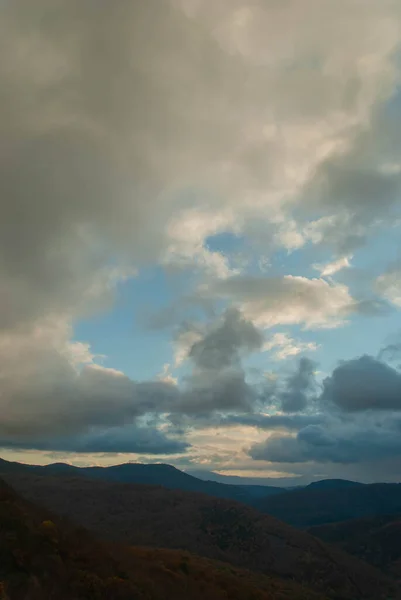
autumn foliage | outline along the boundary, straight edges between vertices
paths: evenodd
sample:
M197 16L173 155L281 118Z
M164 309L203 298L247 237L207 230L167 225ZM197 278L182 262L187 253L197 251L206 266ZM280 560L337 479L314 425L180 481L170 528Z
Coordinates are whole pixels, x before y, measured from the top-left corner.
M73 527L65 521L49 515L47 511L36 507L20 499L13 490L0 481L0 600L188 600L325 600L324 596L288 582L235 568L230 565L194 556L187 552L144 548L126 548L96 541L82 528Z

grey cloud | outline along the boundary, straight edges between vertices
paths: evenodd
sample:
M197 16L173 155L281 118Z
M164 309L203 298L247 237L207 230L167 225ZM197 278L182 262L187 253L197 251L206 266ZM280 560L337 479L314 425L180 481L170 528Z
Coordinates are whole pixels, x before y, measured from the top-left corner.
M286 380L284 390L280 393L279 398L281 402L281 407L284 412L296 412L304 410L308 403L311 392L313 392L315 388L315 384L314 373L316 369L316 363L305 357L302 357L299 361L297 370Z
M266 460L279 463L300 463L307 462L348 464L378 461L397 456L401 457L401 442L399 424L392 424L388 422L378 423L362 423L354 422L346 424L339 421L332 423L325 427L321 425L310 425L300 430L295 437L286 436L269 438L266 442L253 446L250 450L250 455L256 460Z
M90 427L128 424L146 412L203 411L238 407L248 409L255 395L240 367L211 377L206 346L195 352L201 370L184 390L158 382L136 383L118 373L86 367L79 374L65 357L72 334L60 336L57 328L108 303L113 284L138 264L158 259L171 241L165 228L172 217L200 202L213 215L220 210L221 200L234 213L247 210L243 192L265 193L277 181L277 191L287 190L288 180L281 175L299 164L299 152L287 141L300 139L302 161L305 157L303 132L297 129L307 115L313 124L311 156L305 160L309 171L315 164L314 118L346 112L352 123L365 124L358 111L367 91L381 89L382 75L392 72L390 58L400 34L386 25L397 22L399 9L377 8L383 4L371 1L364 12L352 13L362 32L351 38L348 50L352 76L345 75L342 63L332 76L320 77L320 69L297 69L313 52L328 66L349 17L336 10L327 18L327 6L309 2L303 7L301 28L292 13L298 2L289 2L278 18L296 38L300 56L283 55L282 36L276 36L276 4L257 3L258 17L238 36L227 24L236 22L238 5L225 1L215 13L214 3L198 3L199 13L187 16L180 9L181 3L158 0L92 3L79 0L13 0L2 5L0 28L0 130L2 145L0 164L0 289L1 437L14 440L47 434L85 435ZM251 302L256 315L299 322L324 324L337 317L338 307L349 307L349 291L325 283L314 286L294 278L283 280L228 282L222 296ZM341 165L338 171L331 169L322 185L340 194L345 208L350 184L364 172L364 165L356 165L348 176ZM364 77L348 92L362 59L371 48L372 31L379 42L377 78ZM216 357L222 365L257 342L251 335L243 346L231 341ZM266 142L266 130L291 118L285 142ZM199 186L216 191L219 199L217 209L208 193L193 201L181 191ZM395 176L385 180L372 179L377 194L386 181L386 210L394 200ZM40 336L50 317L57 323L48 336ZM377 97L368 95L365 108L368 114L377 103ZM324 140L323 148L339 133L336 128ZM270 26L269 47L264 46L266 26ZM359 200L365 192L364 184L357 183ZM373 200L369 198L369 211L375 210ZM324 130L331 122L319 121ZM265 219L260 220L266 233Z
M82 435L53 437L48 435L37 438L26 438L14 439L0 438L0 447L10 449L32 449L40 451L53 451L81 453L122 453L155 454L166 455L186 452L190 445L183 441L170 438L157 429L142 426L128 425L124 427L113 427L91 431Z
M221 319L204 333L204 337L194 344L190 353L191 371L180 386L165 380L134 381L121 372L91 363L93 357L85 355L86 350L79 345L67 343L69 330L52 323L33 332L30 337L25 335L4 337L0 350L2 357L2 418L0 422L0 438L23 444L25 440L48 438L50 431L54 438L85 436L91 428L111 428L131 424L144 415L154 415L156 429L161 415L171 415L171 419L211 417L216 411L228 412L236 410L243 412L251 411L257 399L257 392L247 381L240 363L241 355L261 346L262 337L259 331L236 311L227 311ZM78 351L78 369L74 364L74 357ZM90 362L81 367L81 360Z
M193 344L188 355L199 369L221 369L229 367L239 362L241 351L250 352L260 350L264 340L263 334L258 330L252 322L245 319L237 309L228 309L224 315L222 322L218 326L213 328L201 339Z
M216 375L206 372L202 372L202 374L191 378L188 385L183 388L182 394L178 404L178 409L185 414L200 418L211 414L216 411L221 411L225 412L235 410L235 409L246 412L251 410L257 398L257 392L254 387L246 382L243 370L224 370Z
M189 375L185 376L178 403L178 410L185 414L201 420L207 415L211 418L212 414L217 411L225 412L236 409L240 411L250 411L257 399L258 393L254 386L247 382L245 372L240 362L244 356L250 353L261 349L264 339L262 332L249 320L245 319L239 310L232 308L227 310L210 326L202 329L193 324L179 333L184 333L191 340L191 333L195 334L196 340L190 345L186 353L191 371Z
M169 1L150 0L144 3L127 0L97 6L77 0L36 0L34 7L25 0L18 0L2 5L0 79L3 93L0 102L0 129L3 146L0 164L0 192L2 212L0 227L0 289L3 302L0 323L2 329L37 319L48 313L79 313L92 307L99 274L112 263L125 266L156 259L167 243L165 226L175 209L180 210L183 204L170 191L184 187L198 177L205 165L218 164L241 132L232 128L229 114L237 103L235 89L244 67L224 52L208 30L187 17Z
M302 207L306 216L308 208L318 212L321 216L321 220L317 222L315 230L308 228L313 242L333 246L340 254L348 253L365 244L372 230L388 225L397 214L401 195L401 173L392 167L399 162L399 137L400 133L399 114L390 114L395 111L386 110L384 103L384 110L375 114L369 127L357 133L347 151L338 156L331 156L320 164L312 178L306 185L303 193L304 203ZM393 99L393 104L399 103L399 98Z
M34 436L48 435L50 431L58 436L84 433L91 427L102 426L111 427L131 422L148 412L162 413L175 408L179 398L179 390L173 385L162 382L136 382L125 376L112 370L87 366L79 373L72 371L61 378L59 372L56 381L41 382L35 388L35 382L31 381L31 386L25 389L14 390L9 402L3 405L2 418L0 425L0 435L20 438Z
M322 414L305 414L281 415L249 414L251 415L232 415L222 418L218 424L222 426L239 425L253 426L259 429L273 430L282 428L290 431L294 430L297 431L310 424L322 424L327 418Z
M367 355L358 358L343 362L335 368L331 376L326 378L323 383L323 391L320 399L323 405L332 405L348 412L371 410L384 410L401 409L401 373L384 362Z
M295 464L314 463L326 466L332 464L347 465L358 464L366 466L365 473L368 465L377 470L374 466L377 462L389 463L389 472L393 473L395 459L401 460L401 422L399 414L401 407L401 375L398 370L376 358L367 355L347 361L342 361L324 381L320 397L316 399L315 408L321 411L310 418L307 414L299 415L300 419L293 421L293 416L289 415L288 421L278 414L276 421L288 430L286 434L273 433L265 442L255 445L249 449L249 455L255 460L266 460L274 464ZM268 429L275 430L274 421L264 416L260 422ZM260 416L256 415L249 418L237 417L240 422L258 423ZM389 346L390 353L399 348L395 343ZM383 357L387 351L386 347L379 355ZM338 472L329 468L330 473Z
M399 343L393 343L389 344L380 350L378 356L378 360L384 360L393 361L401 358L401 342Z
M48 373L42 373L42 380L36 381L36 374L21 379L19 388L13 384L3 402L2 418L0 424L0 438L21 447L27 439L31 445L33 440L47 439L51 432L53 445L56 438L78 439L86 436L91 428L109 429L131 424L144 415L154 415L154 424L157 428L159 415L170 414L172 421L186 415L194 417L209 416L218 411L250 411L255 401L256 395L254 389L245 380L244 371L232 369L225 369L208 375L202 372L192 376L180 387L164 381L152 381L136 382L119 372L94 365L85 366L78 374L66 361L61 359L58 365L52 364L51 379ZM91 444L96 442L90 437Z

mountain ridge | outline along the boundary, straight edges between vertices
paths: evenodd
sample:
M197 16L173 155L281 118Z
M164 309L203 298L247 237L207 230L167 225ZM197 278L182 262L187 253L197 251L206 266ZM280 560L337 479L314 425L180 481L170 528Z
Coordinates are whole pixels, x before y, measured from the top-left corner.
M213 496L236 500L252 505L255 499L269 495L281 493L283 489L270 486L236 485L202 480L182 471L171 465L163 463L146 464L140 463L125 463L104 467L97 466L83 467L78 467L64 463L54 463L47 465L32 465L7 461L0 459L0 472L26 472L38 474L56 475L66 475L66 474L122 483L130 483L160 485L170 489L179 489L209 494Z

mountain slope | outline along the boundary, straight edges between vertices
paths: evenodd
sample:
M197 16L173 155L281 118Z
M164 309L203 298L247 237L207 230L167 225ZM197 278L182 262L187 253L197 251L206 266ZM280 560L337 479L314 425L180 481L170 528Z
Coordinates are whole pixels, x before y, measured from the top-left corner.
M124 485L78 478L56 478L14 474L6 477L16 489L25 496L87 527L105 539L136 545L143 545L186 550L204 556L262 572L268 575L292 580L326 594L331 598L353 600L361 598L376 600L393 597L389 592L388 582L376 571L362 562L345 555L315 539L249 507L234 502L193 493L147 486Z
M325 597L295 585L234 568L226 564L197 557L183 552L154 549L124 548L104 544L94 540L85 530L74 527L54 516L50 521L48 512L23 501L7 486L0 480L0 599L5 600L90 600L177 600L190 598L196 600L228 600L325 600Z
M378 516L313 527L308 531L326 542L331 543L383 570L401 580L401 516Z
M305 527L343 521L362 517L401 513L401 484L361 484L325 489L312 486L257 500L254 505L261 511L272 515L292 525L299 527Z
M218 497L231 499L247 503L252 505L255 498L259 498L274 494L284 492L281 488L262 486L231 485L212 481L205 481L183 472L168 464L151 464L129 463L107 467L77 467L63 463L56 463L42 466L38 465L30 465L14 462L10 462L0 459L0 473L35 473L33 474L83 476L89 478L115 482L158 485L171 489L178 489L203 493Z

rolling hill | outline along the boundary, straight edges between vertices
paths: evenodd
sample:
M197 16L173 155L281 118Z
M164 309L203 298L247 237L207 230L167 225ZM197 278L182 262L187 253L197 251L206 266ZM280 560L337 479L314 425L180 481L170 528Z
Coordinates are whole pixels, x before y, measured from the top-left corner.
M367 518L351 520L332 524L312 527L309 532L326 542L334 544L338 547L368 562L376 567L401 580L401 515L396 516L378 516Z
M139 548L126 548L97 541L85 530L74 526L43 509L24 501L8 486L0 480L0 600L131 600L186 600L190 598L196 600L251 600L326 600L326 596L315 594L312 590L220 563L179 551Z
M326 545L321 541L242 504L201 494L167 489L160 487L113 483L80 478L40 476L29 474L9 474L6 479L25 497L88 528L102 538L112 542L120 542L131 545L159 547L188 551L208 558L247 568L273 577L295 582L338 600L397 598L388 581L378 571L358 560Z

